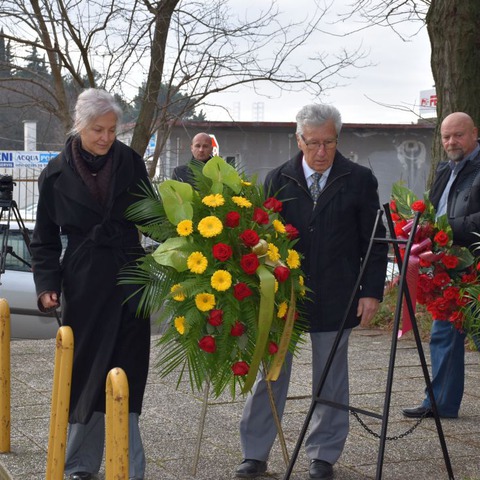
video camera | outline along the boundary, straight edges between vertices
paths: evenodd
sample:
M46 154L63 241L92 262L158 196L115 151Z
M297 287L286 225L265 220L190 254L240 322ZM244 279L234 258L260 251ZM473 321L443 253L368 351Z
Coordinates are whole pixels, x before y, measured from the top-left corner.
M11 175L0 175L0 200L3 201L12 201L13 195L13 189L14 185L13 178Z

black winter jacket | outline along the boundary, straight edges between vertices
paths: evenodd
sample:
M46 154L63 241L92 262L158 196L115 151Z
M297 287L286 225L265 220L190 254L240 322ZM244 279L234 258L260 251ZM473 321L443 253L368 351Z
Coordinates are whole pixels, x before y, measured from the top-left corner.
M454 243L458 245L470 248L474 243L478 243L480 239L474 232L480 233L480 151L473 159L465 163L462 169L458 174L451 187L448 198L447 205L447 217L453 231ZM438 166L433 184L429 194L430 199L435 208L437 208L442 194L449 179L451 174L451 170L449 166L449 162L441 162Z
M284 202L282 212L283 219L297 228L300 233L300 240L295 246L305 257L302 267L306 275L306 283L313 293L303 306L306 311L312 332L339 330L346 308L359 274L361 263L366 253L379 209L378 182L370 170L348 160L337 151L326 185L319 197L315 209L302 168L302 152L268 174L265 183L265 191L271 194L278 193L278 198ZM357 299L348 314L346 328L352 328L358 325L360 320L356 315L358 297L373 297L381 300L383 296L388 246L384 243L374 243ZM376 238L385 237L385 228L381 220L375 233Z

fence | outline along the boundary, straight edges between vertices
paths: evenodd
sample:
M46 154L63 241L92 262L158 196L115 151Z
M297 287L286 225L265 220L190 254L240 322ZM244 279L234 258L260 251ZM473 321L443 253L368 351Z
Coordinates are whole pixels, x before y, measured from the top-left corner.
M13 198L16 202L20 213L21 218L25 221L35 221L36 207L38 199L38 178L42 170L40 167L17 167L15 168L0 168L0 175L11 175L15 184L13 194Z

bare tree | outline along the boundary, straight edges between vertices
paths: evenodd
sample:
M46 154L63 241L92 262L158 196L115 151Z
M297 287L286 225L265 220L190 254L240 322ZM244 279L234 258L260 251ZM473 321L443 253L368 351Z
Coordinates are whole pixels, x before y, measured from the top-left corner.
M264 5L253 13L245 11L243 17L235 16L227 1L163 0L154 2L149 0L97 0L89 2L57 0L0 0L0 23L5 41L9 41L18 59L26 47L34 47L46 55L51 77L48 81L38 76L30 76L21 81L44 91L43 108L56 113L67 131L70 126L70 110L73 99L80 89L90 86L101 87L127 97L142 84L143 97L131 144L136 151L143 154L153 133L157 132L157 151L162 149L170 132L171 123L188 111L207 104L211 95L249 84L255 89L264 82L277 91L308 91L317 96L335 85L350 67L364 67L365 55L360 49L335 53L316 51L309 43L315 33L320 31L327 9L316 2L301 21L283 21L276 0ZM184 102L182 113L168 107L179 97L178 92L189 97L191 102ZM310 61L301 66L296 59L298 51L310 47ZM18 83L0 78L0 87L18 91ZM168 87L167 100L160 104L158 100L162 85ZM157 163L153 161L150 168L153 174ZM26 67L16 63L17 70ZM28 96L28 87L21 91Z
M357 0L351 6L348 15L359 14L366 20L365 28L375 25L393 28L401 40L409 40L402 33L402 26L407 22L417 21L420 29L426 26L428 32L431 46L431 67L437 93L437 118L441 119L455 111L466 111L480 126L480 84L478 77L480 70L480 58L478 54L480 43L480 10L478 0ZM436 163L442 159L444 154L440 139L439 124L437 124L432 154L433 161L429 182L433 179Z

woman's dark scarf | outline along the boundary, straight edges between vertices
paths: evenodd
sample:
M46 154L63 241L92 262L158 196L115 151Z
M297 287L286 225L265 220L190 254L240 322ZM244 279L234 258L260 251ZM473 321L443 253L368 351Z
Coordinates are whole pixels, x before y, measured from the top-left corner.
M113 159L113 146L106 155L96 156L86 151L82 148L80 136L75 136L67 143L67 147L70 151L70 155L67 155L67 159L71 160L71 166L81 178L94 198L103 206L105 206L108 196L110 184Z

